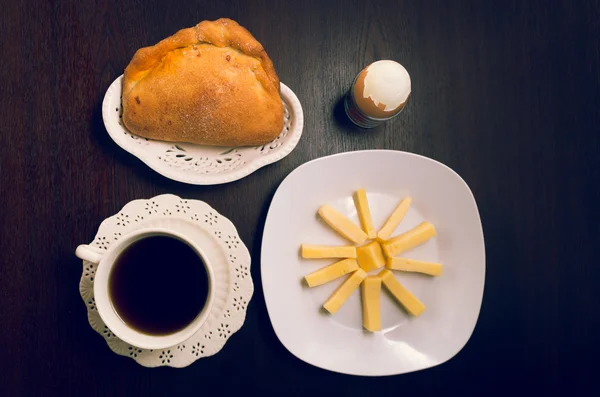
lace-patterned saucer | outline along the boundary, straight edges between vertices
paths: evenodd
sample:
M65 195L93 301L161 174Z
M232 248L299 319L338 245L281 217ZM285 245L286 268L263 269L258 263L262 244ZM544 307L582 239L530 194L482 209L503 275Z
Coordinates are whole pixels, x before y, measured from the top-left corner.
M119 213L102 221L96 236L90 245L107 250L110 246L128 233L141 228L159 227L173 230L185 235L200 246L214 270L215 280L214 284L215 292L214 304L208 318L199 331L183 343L166 349L154 350L142 349L131 345L117 338L104 323L95 307L93 284L97 265L83 260L83 270L79 288L81 296L87 307L89 322L93 329L103 336L110 348L117 354L130 357L145 367L169 366L174 367L185 367L200 358L213 355L222 349L229 337L241 328L245 319L247 306L253 294L253 284L250 274L250 255L231 222L202 201L182 199L174 195L161 195L147 200L135 200L125 205Z
M168 178L189 184L202 185L222 184L240 179L266 165L280 160L289 154L296 146L301 136L303 128L303 113L301 105L293 91L281 82L281 95L284 108L284 127L280 135L270 143L261 146L249 147L215 147L184 143L179 143L151 140L134 135L127 130L122 121L121 97L123 76L119 76L111 85L104 96L102 112L104 123L109 135L118 145L138 158L157 172Z

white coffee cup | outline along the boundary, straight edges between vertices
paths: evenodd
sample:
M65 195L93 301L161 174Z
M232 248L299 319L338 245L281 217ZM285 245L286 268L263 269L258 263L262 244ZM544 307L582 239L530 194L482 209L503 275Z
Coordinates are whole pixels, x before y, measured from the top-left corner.
M193 242L185 236L167 229L157 228L147 228L132 232L124 236L107 250L100 249L89 245L79 245L76 250L76 256L84 260L98 264L94 279L94 293L95 303L99 314L107 327L120 339L134 346L149 349L160 349L174 346L188 339L201 328L208 317L213 304L215 292L213 287L214 273L202 250ZM205 305L192 322L182 329L174 333L166 335L151 335L140 332L126 324L120 317L114 307L109 294L109 278L113 267L117 259L126 248L135 242L148 237L162 235L178 239L194 249L204 264L208 276L209 292Z

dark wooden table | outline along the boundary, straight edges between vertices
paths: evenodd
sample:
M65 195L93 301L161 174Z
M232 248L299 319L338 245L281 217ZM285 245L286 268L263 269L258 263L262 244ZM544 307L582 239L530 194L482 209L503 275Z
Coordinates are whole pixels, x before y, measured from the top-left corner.
M168 2L131 0L83 2L5 0L0 8L0 198L0 392L1 396L242 395L484 395L494 392L577 395L595 384L599 351L599 292L600 112L600 4L586 1L377 1L369 2L297 1L204 1ZM397 149L421 154L445 163L461 174L474 192L482 218L487 250L487 277L481 316L470 342L455 358L437 368L406 375L376 379L345 376L318 369L295 359L278 341L268 319L260 278L260 245L265 217L275 189L292 170L309 160L334 153L373 148ZM301 99L305 116L304 136L290 156L235 183L203 187L180 184L158 175L112 142L103 125L100 106L108 84L121 74L137 48L153 44L183 27L224 16L236 19L262 42L275 64L280 77ZM217 355L180 370L143 368L130 359L114 355L87 323L86 310L77 292L82 263L72 254L79 243L91 241L100 222L131 200L164 193L204 200L234 222L253 256L252 274L256 288L244 326ZM401 61L412 75L413 93L403 115L375 131L361 132L349 127L338 104L357 72L372 61L387 58Z

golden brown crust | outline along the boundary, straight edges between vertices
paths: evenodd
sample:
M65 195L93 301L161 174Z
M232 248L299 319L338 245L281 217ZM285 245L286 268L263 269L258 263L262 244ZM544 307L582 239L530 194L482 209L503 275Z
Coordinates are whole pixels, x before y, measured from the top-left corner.
M148 138L172 141L181 141L213 145L251 145L267 143L279 134L283 126L283 110L279 93L279 80L272 62L261 45L249 32L234 21L227 19L220 19L215 21L204 21L192 28L183 29L153 46L139 49L125 70L123 84L123 120L128 129L137 134Z

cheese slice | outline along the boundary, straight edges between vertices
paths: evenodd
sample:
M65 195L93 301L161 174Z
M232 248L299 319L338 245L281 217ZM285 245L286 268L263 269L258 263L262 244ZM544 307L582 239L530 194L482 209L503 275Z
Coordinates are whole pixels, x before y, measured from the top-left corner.
M384 269L378 275L387 289L388 289L395 298L411 315L418 316L425 310L425 305L421 302L402 285L396 280L391 271Z
M437 234L433 225L428 222L422 222L420 225L406 232L383 243L382 246L385 255L390 258L402 252L414 247L422 244Z
M353 292L358 288L362 281L366 278L367 274L360 268L354 272L344 283L340 285L330 297L323 305L326 310L332 314L336 313L346 301Z
M357 253L357 260L361 268L367 272L383 267L386 263L380 244L376 240L369 243L356 249Z
M354 193L354 198L355 206L357 210L359 219L363 230L367 235L370 240L376 238L377 234L374 227L366 193L365 189L360 189Z
M367 238L367 236L360 228L347 218L329 205L323 205L318 211L318 213L325 222L333 229L344 237L357 244L362 244Z
M370 276L365 278L361 286L362 305L363 311L363 327L372 332L381 331L380 299L382 279L377 276Z
M393 212L391 216L387 219L384 225L378 233L377 236L379 240L384 241L389 239L397 227L405 216L410 206L412 201L412 197L407 197L403 199Z
M396 270L410 272L416 272L430 275L434 276L438 276L442 274L442 264L438 263L422 261L405 258L389 258L386 264L386 268L392 270Z
M301 249L302 257L308 259L331 258L356 258L357 256L356 248L353 246L326 246L320 245L302 244Z
M354 259L346 259L323 268L304 277L309 287L312 287L324 284L358 269L358 262Z

